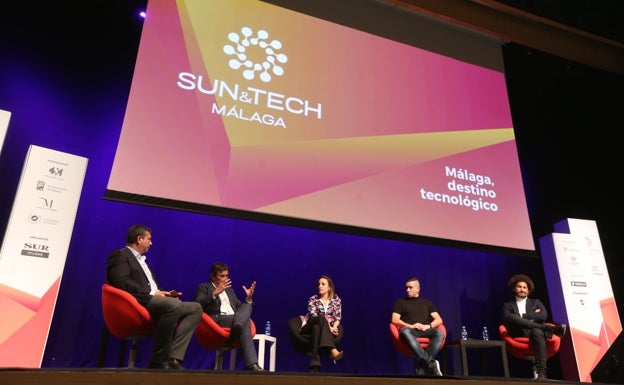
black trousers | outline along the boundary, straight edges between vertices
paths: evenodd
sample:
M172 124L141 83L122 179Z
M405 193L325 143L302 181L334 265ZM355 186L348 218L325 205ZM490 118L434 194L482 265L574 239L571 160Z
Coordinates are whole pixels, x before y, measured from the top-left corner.
M551 327L543 323L540 323L518 317L519 318L514 318L513 323L509 322L506 326L511 337L528 337L535 353L535 366L538 372L546 373L547 365L546 339L552 337L553 332Z
M339 328L339 334L335 335L331 332L329 323L324 316L319 316L315 317L311 317L305 325L301 328L300 333L302 336L309 337L311 345L310 355L311 353L310 367L320 367L320 354L327 354L340 343L342 336L342 328Z

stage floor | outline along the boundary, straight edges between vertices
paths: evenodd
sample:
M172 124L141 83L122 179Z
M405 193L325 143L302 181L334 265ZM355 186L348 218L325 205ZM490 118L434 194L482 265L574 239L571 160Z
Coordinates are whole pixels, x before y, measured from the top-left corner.
M257 372L253 373L241 371L207 371L201 370L169 371L138 369L17 369L7 368L0 370L0 384L5 385L123 385L129 384L138 385L205 385L209 384L228 385L413 385L422 385L434 383L438 385L474 385L478 384L497 385L527 385L527 383L538 384L580 384L575 382L555 380L536 381L531 379L471 376L467 377L445 376L440 377L367 375L306 373Z

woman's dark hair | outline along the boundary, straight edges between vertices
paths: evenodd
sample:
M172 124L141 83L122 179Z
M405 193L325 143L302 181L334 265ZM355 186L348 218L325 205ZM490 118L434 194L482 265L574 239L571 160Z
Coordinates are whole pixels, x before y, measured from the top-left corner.
M327 275L321 275L317 281L317 285L318 285L318 281L320 281L320 279L326 279L328 283L329 289L329 298L332 299L336 296L335 289L335 288L332 278Z

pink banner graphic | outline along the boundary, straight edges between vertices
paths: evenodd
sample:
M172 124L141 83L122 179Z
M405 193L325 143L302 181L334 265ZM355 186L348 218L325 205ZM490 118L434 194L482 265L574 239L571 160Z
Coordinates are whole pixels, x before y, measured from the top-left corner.
M504 74L257 1L188 1L150 2L122 131L107 190L297 218L525 250L534 249L512 124ZM144 165L139 173L135 172L135 165Z

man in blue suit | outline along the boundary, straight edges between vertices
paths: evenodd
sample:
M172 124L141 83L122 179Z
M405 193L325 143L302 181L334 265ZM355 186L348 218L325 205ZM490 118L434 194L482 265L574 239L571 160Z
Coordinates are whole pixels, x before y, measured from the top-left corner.
M542 302L538 299L528 298L535 288L534 283L531 278L523 274L519 274L512 277L507 284L514 294L514 299L504 303L503 308L504 323L511 337L529 337L530 343L535 352L535 366L537 373L537 379L542 380L547 378L547 368L546 339L552 337L553 333L561 337L566 333L566 325L563 324L554 326L547 325L548 313L546 308Z

